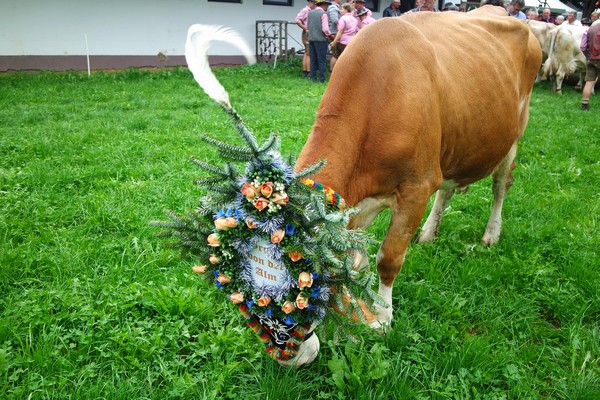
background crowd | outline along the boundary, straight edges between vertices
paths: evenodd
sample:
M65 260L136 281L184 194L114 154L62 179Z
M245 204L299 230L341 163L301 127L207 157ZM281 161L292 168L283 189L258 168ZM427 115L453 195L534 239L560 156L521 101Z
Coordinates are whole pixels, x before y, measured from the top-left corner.
M370 10L365 5L364 0L353 0L344 3L340 0L308 0L306 6L297 14L296 23L303 31L302 38L305 49L305 53L303 57L303 76L317 82L325 82L328 53L330 56L330 68L332 72L338 59L354 36L367 25L375 21ZM525 5L524 0L511 0L507 8L503 0L486 0L483 4L502 7L506 9L507 14L521 20L535 20L555 25L592 26L598 19L600 13L596 11L592 13L590 19L578 20L575 12L571 11L565 16L561 14L553 16L550 8L544 8L540 14L536 8L531 8L523 12ZM589 92L600 72L600 59L596 60L594 51L590 50L590 43L594 43L593 38L589 38L586 31L585 42L581 44L581 50L588 60L586 82L593 82L587 85L583 92L582 109L588 109ZM435 0L415 0L415 8L408 8L402 4L402 0L393 0L383 12L383 18L396 17L418 12L437 12L435 5ZM467 11L448 1L441 11ZM596 29L590 29L591 34L595 36ZM403 0L408 3L413 0Z

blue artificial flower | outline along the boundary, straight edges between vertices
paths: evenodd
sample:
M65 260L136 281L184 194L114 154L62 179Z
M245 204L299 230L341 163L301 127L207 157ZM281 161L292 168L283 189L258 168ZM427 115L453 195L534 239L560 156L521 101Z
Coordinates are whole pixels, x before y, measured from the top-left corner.
M295 229L294 225L290 224L286 224L285 229L286 236L287 235L293 235L295 231Z
M225 216L224 209L222 208L217 212L216 219L221 218Z
M271 309L266 309L268 310L264 313L269 317L272 317L272 313Z
M255 303L253 299L249 299L251 300L246 300L246 304L251 311L252 309L252 308Z
M232 208L228 208L225 214L225 217L229 217L231 216L233 211Z
M216 285L218 289L222 289L223 287L223 286L219 281L215 281Z
M217 277L221 274L215 269L213 272L215 278L219 278Z
M316 286L311 289L311 297L316 298L318 298L321 294L321 288L317 286Z
M284 321L286 325L293 325L295 324L295 320L290 316L288 315L285 319Z
M316 272L315 271L311 271L314 280L319 279L320 275Z
M312 260L310 258L306 258L304 261L307 266L313 265L312 264Z
M235 211L235 215L238 220L240 220L244 219L244 216L242 212L240 211L242 210L236 209Z

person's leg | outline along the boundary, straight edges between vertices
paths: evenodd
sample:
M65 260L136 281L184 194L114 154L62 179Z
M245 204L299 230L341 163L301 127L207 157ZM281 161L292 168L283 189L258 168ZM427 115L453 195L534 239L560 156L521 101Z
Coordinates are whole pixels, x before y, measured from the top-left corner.
M332 54L330 60L330 71L332 71L339 56L339 47L337 46L341 45L338 43L337 45L331 48L331 52Z
M327 63L327 54L328 42L318 42L319 51L318 57L319 61L318 62L318 72L319 74L318 78L320 82L324 82L325 80L326 71Z
M304 32L303 30L302 36L302 40L305 50L303 58L303 77L307 78L308 76L309 78L310 70L310 51L308 39L308 35L305 30Z
M581 109L584 110L589 110L589 100L596 82L597 75L598 71L597 64L592 61L588 61L586 76L585 81L586 79L585 85L582 92Z
M318 61L318 55L317 44L318 42L311 41L310 40L309 45L310 52L312 55L310 58L310 73L309 75L311 80L316 81L317 77Z
M589 109L589 99L591 95L593 89L596 82L594 81L586 81L585 85L583 89L581 109L585 110Z

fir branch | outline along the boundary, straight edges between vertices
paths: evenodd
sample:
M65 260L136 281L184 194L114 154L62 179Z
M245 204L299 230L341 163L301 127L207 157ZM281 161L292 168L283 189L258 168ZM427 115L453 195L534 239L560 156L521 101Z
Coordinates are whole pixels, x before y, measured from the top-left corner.
M212 173L221 176L226 177L229 175L221 169L218 168L205 162L200 160L193 156L189 158L192 162L196 164L201 168Z
M258 151L260 152L258 153L265 153L269 151L270 150L277 150L277 147L278 149L280 143L278 135L274 133L273 132L261 146ZM292 165L294 164L290 164L288 165Z
M223 178L221 177L208 177L210 178L206 178L198 179L194 180L194 183L199 186L204 187L211 187L218 184L223 183Z
M201 139L210 144L218 148L219 152L223 153L234 160L239 161L247 161L248 157L252 158L254 152L249 148L231 145L229 144L213 138L207 135L201 135Z
M240 135L245 141L256 156L260 153L259 147L255 137L253 133L247 128L242 119L239 115L235 109L226 107L224 106L225 111L233 120Z
M314 175L326 165L326 160L322 159L298 172L294 175L298 178L305 178Z
M242 154L238 152L232 150L228 148L219 148L218 151L220 156L226 159L234 160L238 162L247 162L252 160L255 158L254 154Z
M203 179L199 179L194 181L194 183L211 191L211 192L215 192L223 194L231 195L231 193L237 194L237 188L236 186L232 186L230 182L226 182L224 183L229 185L227 186L223 186L215 185L207 186L203 184Z

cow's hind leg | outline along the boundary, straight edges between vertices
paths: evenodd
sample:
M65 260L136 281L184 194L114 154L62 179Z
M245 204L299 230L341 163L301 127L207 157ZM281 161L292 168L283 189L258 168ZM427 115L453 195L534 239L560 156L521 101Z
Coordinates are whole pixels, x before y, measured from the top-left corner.
M443 213L448 202L454 193L454 188L447 189L440 189L436 192L436 196L430 213L417 238L417 242L422 243L429 243L436 239L439 231L439 227Z
M517 152L518 140L513 145L508 153L498 168L493 174L493 192L494 198L493 209L484 234L481 243L488 246L495 244L499 241L502 227L502 211L503 203L507 193L513 182L512 171L515 166L514 162Z

